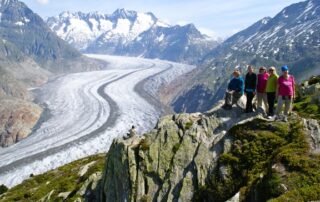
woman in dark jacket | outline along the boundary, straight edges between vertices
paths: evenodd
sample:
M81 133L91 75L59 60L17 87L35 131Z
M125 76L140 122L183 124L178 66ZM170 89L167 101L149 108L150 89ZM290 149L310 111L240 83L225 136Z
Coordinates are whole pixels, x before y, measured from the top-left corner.
M248 72L245 77L245 87L244 91L247 98L246 107L245 112L248 113L253 112L253 110L252 101L256 93L257 77L255 73L253 71L253 67L250 65L248 65L248 69L247 67Z

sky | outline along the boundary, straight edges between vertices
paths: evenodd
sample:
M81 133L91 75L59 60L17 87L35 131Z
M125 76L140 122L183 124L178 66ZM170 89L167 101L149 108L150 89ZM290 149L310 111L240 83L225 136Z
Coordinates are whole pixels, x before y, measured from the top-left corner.
M140 12L152 12L157 17L171 24L178 24L183 25L189 23L193 23L202 32L214 37L226 38L237 32L242 30L264 17L273 17L284 8L294 3L300 2L305 0L21 0L35 12L44 18L55 16L64 11L78 12L76 11L89 12L98 11L106 14L110 14L118 8L124 8L128 10L134 10Z

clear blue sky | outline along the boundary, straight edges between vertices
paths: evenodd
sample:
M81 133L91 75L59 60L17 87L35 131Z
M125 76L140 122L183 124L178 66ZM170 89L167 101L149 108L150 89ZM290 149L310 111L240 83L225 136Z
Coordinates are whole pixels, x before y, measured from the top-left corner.
M159 18L171 24L178 24L193 23L201 30L224 38L249 26L264 17L268 16L272 17L282 10L282 9L287 6L304 0L111 0L28 0L21 0L24 2L35 12L44 18L57 15L63 11L80 11L84 12L97 11L107 14L111 13L118 8L124 8L128 10L134 10L142 12L152 12Z

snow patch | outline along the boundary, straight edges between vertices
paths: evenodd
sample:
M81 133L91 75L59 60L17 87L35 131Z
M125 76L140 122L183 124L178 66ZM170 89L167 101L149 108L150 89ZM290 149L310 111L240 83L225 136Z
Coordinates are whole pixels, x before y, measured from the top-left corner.
M262 24L266 24L270 21L267 19L263 19L262 22Z
M15 23L15 25L22 26L24 26L26 24L20 21L19 21Z
M284 9L282 13L284 18L288 18L289 17L286 13L286 9L285 11Z
M29 23L30 21L30 19L29 19L25 17L24 16L24 21L25 23Z
M164 34L161 34L157 39L158 43L159 42L163 41L164 37Z
M127 36L129 33L130 28L131 24L129 20L127 19L118 19L116 26L116 28L112 31L113 33L122 34L122 35Z

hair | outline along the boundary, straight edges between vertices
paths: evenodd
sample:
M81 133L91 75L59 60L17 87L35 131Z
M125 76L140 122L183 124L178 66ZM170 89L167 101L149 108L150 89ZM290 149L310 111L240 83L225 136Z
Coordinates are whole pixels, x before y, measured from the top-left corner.
M133 126L132 124L132 128L135 128L134 124Z
M240 72L237 68L236 70L234 70L233 74L238 77L240 76Z
M265 70L267 69L263 66L259 67L259 70Z
M276 74L278 76L276 68L273 66L272 65L269 69L269 70L272 69L275 76Z
M247 65L247 69L250 68L254 71L254 66L252 65Z

